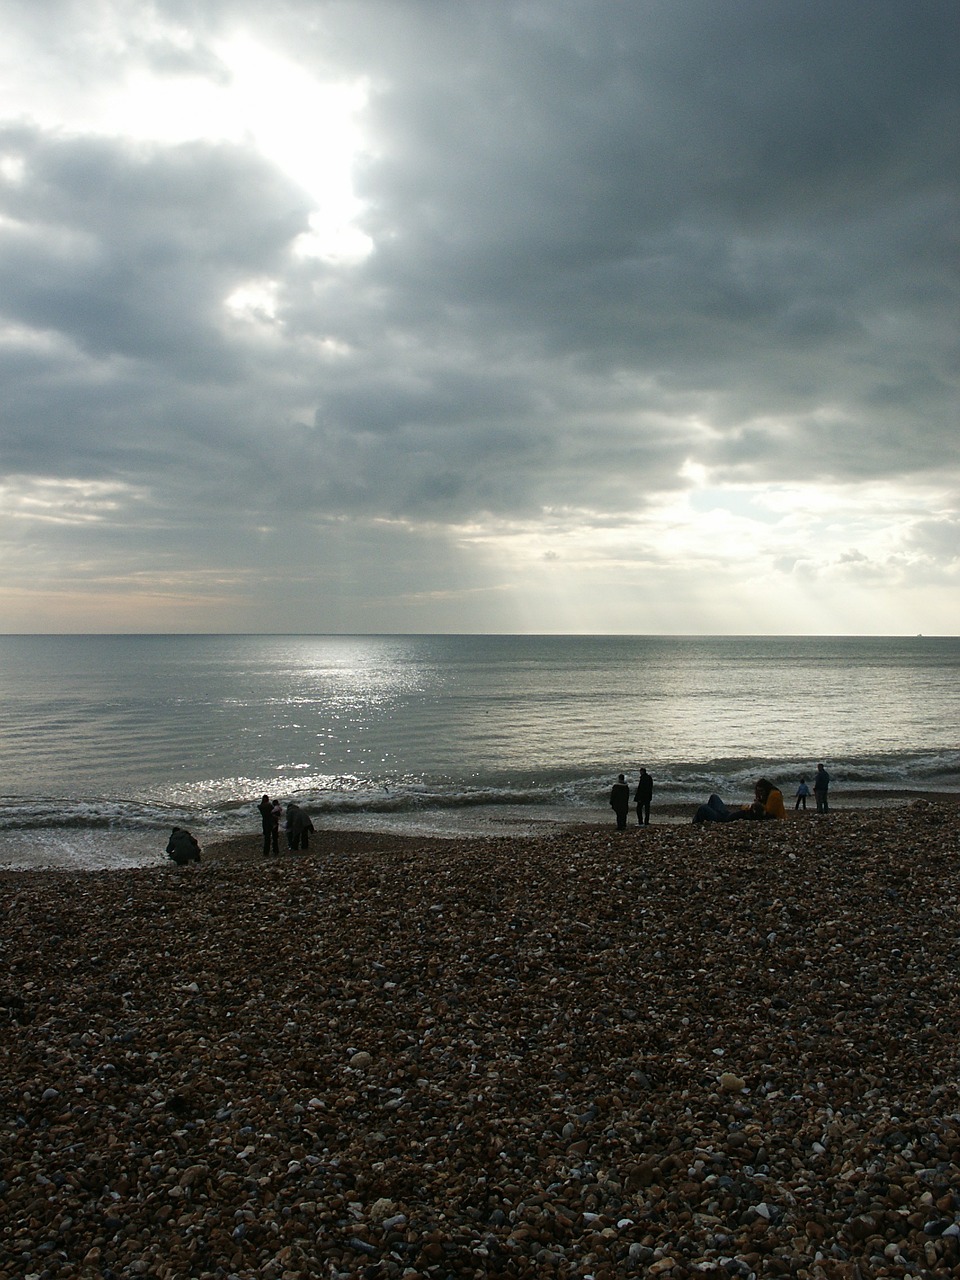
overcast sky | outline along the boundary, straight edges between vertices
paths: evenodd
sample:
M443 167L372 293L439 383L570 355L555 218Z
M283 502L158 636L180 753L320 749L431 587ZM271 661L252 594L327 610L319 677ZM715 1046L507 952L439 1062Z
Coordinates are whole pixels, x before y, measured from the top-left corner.
M960 4L952 0L305 0L0 0L0 631L470 631L718 633L960 633L960 289Z

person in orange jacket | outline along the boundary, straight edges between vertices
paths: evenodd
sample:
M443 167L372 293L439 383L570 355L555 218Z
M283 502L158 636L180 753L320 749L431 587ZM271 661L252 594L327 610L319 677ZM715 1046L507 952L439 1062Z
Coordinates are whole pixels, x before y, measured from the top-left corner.
M762 778L757 781L755 788L755 801L753 807L756 811L756 816L762 818L769 818L786 819L786 814L782 791L767 779Z
M727 807L717 795L711 795L707 803L699 807L693 819L696 824L705 821L761 820L769 818L785 819L786 813L782 793L773 783L764 778L760 778L755 785L755 798L753 803L735 808Z

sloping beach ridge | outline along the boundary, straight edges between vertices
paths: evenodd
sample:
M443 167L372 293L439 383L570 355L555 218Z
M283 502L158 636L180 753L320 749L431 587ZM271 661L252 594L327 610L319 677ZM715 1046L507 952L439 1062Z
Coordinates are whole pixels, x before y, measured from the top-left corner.
M3 872L2 1101L0 1276L214 1278L577 1276L944 1277L960 1267L960 1091L958 1085L960 811L956 804L921 801L895 809L793 816L784 823L574 828L543 836L450 841L319 831L309 853L261 859L259 834L206 851L202 865L113 872Z

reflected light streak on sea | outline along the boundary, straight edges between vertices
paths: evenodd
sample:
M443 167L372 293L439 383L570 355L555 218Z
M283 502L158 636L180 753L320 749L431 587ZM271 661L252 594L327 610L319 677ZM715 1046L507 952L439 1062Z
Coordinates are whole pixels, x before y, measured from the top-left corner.
M321 822L431 831L513 830L542 822L602 819L611 776L645 765L656 778L656 801L697 802L712 790L743 795L758 772L773 776L791 796L799 776L826 758L839 791L960 790L960 641L956 638L837 638L493 636L0 636L0 861L8 861L10 845L73 849L82 864L100 839L122 850L158 849L163 831L176 821L208 833L250 830L252 807L262 792L301 800Z

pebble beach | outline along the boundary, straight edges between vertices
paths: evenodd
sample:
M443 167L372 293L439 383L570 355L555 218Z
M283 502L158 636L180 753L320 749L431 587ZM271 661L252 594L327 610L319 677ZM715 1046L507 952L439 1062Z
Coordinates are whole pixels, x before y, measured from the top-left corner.
M791 815L781 823L630 826L579 826L533 836L447 840L319 830L308 853L260 857L260 834L205 848L201 865L101 872L1 871L3 964L0 973L0 1277L4 1280L103 1280L141 1275L156 1280L305 1280L309 1277L718 1276L853 1280L960 1275L960 806L926 799L894 808Z

